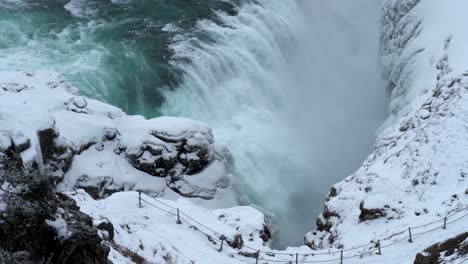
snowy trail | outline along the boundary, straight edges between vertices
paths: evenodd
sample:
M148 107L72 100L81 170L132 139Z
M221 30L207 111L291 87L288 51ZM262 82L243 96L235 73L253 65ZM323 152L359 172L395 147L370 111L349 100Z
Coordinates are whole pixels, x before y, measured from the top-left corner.
M240 231L220 221L220 216L227 213L203 209L183 199L176 202L142 195L142 208L138 205L139 198L136 192L117 193L102 201L91 201L88 195L82 191L70 194L79 204L85 212L97 219L107 219L112 222L117 233L115 243L129 248L147 259L156 260L154 251L163 250L156 255L170 254L181 263L190 263L191 260L202 263L255 263L255 251L260 250L259 263L294 263L298 252L298 263L338 263L341 259L341 249L314 251L307 247L289 247L285 250L272 250L264 245L256 238L251 241L246 239L242 249L235 249L225 243L220 253L220 238L222 234L229 240L240 232L244 235L248 234L245 229ZM378 250L375 242L364 246L354 245L352 249L346 247L343 251L343 263L412 263L414 256L433 244L455 236L466 231L466 220L468 216L468 208L447 217L446 229L442 228L444 224L443 218L435 221L427 222L422 219L418 226L412 226L412 240L410 244L408 232L404 230L389 238L381 238L381 255L377 254ZM255 218L253 212L245 209L247 214L241 214L237 216L242 222L238 224L244 228L261 225L262 217ZM182 223L177 225L177 212L175 208L179 207ZM253 254L252 257L238 257L239 252ZM114 249L113 257L118 260L118 253Z

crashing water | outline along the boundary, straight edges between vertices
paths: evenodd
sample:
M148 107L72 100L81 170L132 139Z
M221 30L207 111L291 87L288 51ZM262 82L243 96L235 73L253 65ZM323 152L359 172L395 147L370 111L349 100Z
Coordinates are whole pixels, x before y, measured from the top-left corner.
M279 231L275 246L300 245L305 231L313 229L316 215L320 212L324 197L330 186L355 170L370 150L376 128L386 113L385 90L379 78L377 63L379 1L371 0L341 1L337 0L295 1L252 0L236 1L210 0L191 1L183 0L72 0L0 0L0 70L23 70L50 69L62 73L88 96L114 104L130 112L152 117L160 115L186 116L204 121L214 128L216 140L228 144L235 157L242 203L253 203L275 214Z
M215 19L214 10L222 9L231 14L235 14L235 1L231 4L224 1L202 0L195 4L185 0L41 0L0 0L0 70L15 69L24 70L45 69L54 70L63 74L72 82L78 86L85 95L108 102L120 107L133 114L143 114L147 116L154 116L160 114L158 109L163 99L160 91L173 88L177 83L180 73L168 63L172 53L167 44L176 33L163 30L168 23L174 23L181 33L192 30L199 19Z
M294 2L265 0L259 5L244 5L235 17L221 14L222 25L207 21L199 22L198 29L213 41L207 43L194 39L192 35L183 35L176 39L171 46L175 53L173 64L184 71L182 84L177 89L165 93L167 99L162 108L164 114L186 116L205 121L214 128L217 138L228 144L234 153L242 190L247 196L247 200L275 213L279 231L277 247L301 244L304 231L313 229L316 215L320 212L324 197L330 186L356 170L372 146L375 130L386 113L385 91L377 68L378 22L379 2L372 0L362 0L345 3L341 1L300 1Z

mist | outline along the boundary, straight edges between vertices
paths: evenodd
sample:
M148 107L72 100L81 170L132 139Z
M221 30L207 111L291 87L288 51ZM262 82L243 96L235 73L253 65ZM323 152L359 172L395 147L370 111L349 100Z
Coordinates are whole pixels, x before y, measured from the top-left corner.
M356 170L371 150L376 129L386 116L387 105L384 85L378 69L378 29L379 1L373 0L310 0L282 1L260 0L244 4L235 17L223 13L218 17L223 23L199 22L197 34L210 37L211 43L192 35L180 35L171 47L175 54L173 63L184 72L180 87L167 92L161 111L164 115L184 116L203 121L213 128L216 141L227 145L233 154L236 165L236 178L240 204L256 205L272 215L273 229L278 230L274 237L274 247L296 246L303 244L304 234L314 228L316 217L322 209L325 196L331 186Z
M331 186L356 170L370 152L375 138L375 131L387 115L387 97L378 66L378 42L380 1L368 0L343 1L339 0L319 0L311 1L303 0L299 2L304 27L298 30L299 48L289 57L287 70L281 78L282 85L289 87L285 105L281 112L284 121L291 130L289 149L296 149L289 155L298 155L292 159L296 168L291 168L276 188L285 188L287 195L287 209L276 215L280 229L276 246L281 247L300 244L304 231L314 229L316 217L323 208L324 198ZM277 202L277 197L270 197Z

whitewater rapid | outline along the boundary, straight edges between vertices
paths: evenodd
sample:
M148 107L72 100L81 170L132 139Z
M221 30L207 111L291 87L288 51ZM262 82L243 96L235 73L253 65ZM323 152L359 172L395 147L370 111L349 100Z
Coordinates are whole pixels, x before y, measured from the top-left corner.
M196 26L201 36L208 36L210 41L201 40L191 35L181 35L173 40L171 47L175 52L172 63L184 72L182 84L176 89L165 94L166 101L161 108L164 114L190 117L207 122L214 129L217 140L227 144L234 153L242 197L240 202L258 205L275 215L274 220L279 230L276 243L278 247L301 244L304 232L313 228L316 216L321 209L323 198L331 185L354 171L371 149L375 131L386 114L385 90L379 74L377 57L379 1L366 0L350 3L339 1L265 1L255 4L244 4L236 17L218 13L222 23L201 20Z

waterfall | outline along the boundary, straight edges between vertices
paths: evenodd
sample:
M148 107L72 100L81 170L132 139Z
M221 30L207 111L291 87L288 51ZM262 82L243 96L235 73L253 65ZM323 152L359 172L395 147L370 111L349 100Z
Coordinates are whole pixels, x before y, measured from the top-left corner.
M377 66L378 17L379 1L366 0L350 3L339 1L265 1L243 4L235 17L218 11L219 24L209 20L198 21L195 32L178 35L172 39L171 47L174 52L171 64L183 71L181 86L164 94L167 102L161 107L164 114L190 117L207 122L214 129L217 140L228 144L235 157L241 193L247 195L243 202L256 204L274 213L280 231L277 246L296 245L301 243L304 232L313 228L324 197L331 185L354 171L360 164L372 146L375 131L386 112L385 94Z

